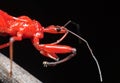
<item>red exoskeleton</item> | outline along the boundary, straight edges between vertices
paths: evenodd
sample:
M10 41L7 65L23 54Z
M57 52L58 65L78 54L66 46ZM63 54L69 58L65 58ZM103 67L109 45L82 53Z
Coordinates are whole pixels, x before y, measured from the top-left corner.
M13 43L16 41L20 41L26 38L30 39L35 47L41 54L54 60L55 60L55 62L51 62L43 61L44 66L54 66L56 65L67 61L76 55L76 48L70 47L72 46L62 45L57 44L59 43L66 37L68 33L70 33L74 35L86 43L91 54L94 59L95 60L99 71L101 83L102 81L102 76L100 68L97 60L93 54L93 53L87 41L78 35L64 27L72 21L68 21L64 26L52 25L49 26L44 28L39 22L35 20L30 18L27 16L22 16L16 17L12 16L5 12L1 10L0 11L0 34L2 35L6 34L10 36L11 36L9 42L2 45L0 45L0 49L4 48L9 46L10 58L10 76L12 76L12 69L13 53ZM44 33L59 34L64 34L60 39L55 42L47 44L42 44L41 45L40 40L44 38ZM70 55L66 57L61 60L58 59L60 58L56 55L60 53L60 54L67 53L71 53Z

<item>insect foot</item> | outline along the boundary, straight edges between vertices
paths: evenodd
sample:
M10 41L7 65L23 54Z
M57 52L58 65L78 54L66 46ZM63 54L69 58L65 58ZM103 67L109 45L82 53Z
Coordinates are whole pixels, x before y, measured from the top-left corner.
M57 65L54 63L56 62L51 62L43 61L43 63L44 67L53 66Z

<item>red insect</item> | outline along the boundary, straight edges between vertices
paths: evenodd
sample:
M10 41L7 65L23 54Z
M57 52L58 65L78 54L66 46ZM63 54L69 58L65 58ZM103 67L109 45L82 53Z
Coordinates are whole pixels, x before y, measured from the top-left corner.
M69 32L74 35L78 37L78 38L83 40L87 45L92 55L93 55L92 50L90 48L86 40L74 33L66 28L64 27L69 23L71 22L65 23L67 24L63 26L59 26L51 25L49 26L44 28L39 22L35 20L30 18L27 16L22 16L16 17L12 16L5 12L1 10L0 11L0 33L2 36L7 34L7 35L11 36L9 42L2 45L0 45L0 49L4 48L9 46L10 54L10 77L12 74L12 68L13 52L13 43L16 41L20 41L26 38L30 39L35 47L41 54L54 60L56 61L54 62L49 62L45 61L43 62L44 66L54 66L58 64L62 63L70 59L76 55L76 49L70 46L64 45L58 45L58 43L59 43L65 38L68 33ZM40 44L40 40L44 38L44 33L59 34L64 34L60 39L55 42L47 44ZM56 55L59 53L61 54L66 53L71 53L70 55L61 60L58 59L60 58ZM101 74L99 66L97 61L95 57L93 56L93 57L95 60L97 64L99 71L101 77ZM101 79L102 81L102 78Z

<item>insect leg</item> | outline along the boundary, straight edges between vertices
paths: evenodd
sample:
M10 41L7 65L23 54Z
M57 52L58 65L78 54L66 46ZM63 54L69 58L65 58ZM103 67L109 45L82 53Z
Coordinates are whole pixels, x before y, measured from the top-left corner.
M54 62L50 62L44 61L43 64L45 66L54 66L65 62L69 60L76 55L76 49L69 46L63 45L54 45L48 44L44 44L43 50L44 48L44 50L55 54L59 54L72 53L70 55L58 61ZM52 55L51 54L51 56L52 56ZM49 56L48 55L48 57L49 57Z
M2 49L9 46L11 44L9 42L1 45L0 44L0 49Z
M45 56L53 59L57 61L55 62L49 62L45 61L43 62L44 66L53 66L67 61L76 55L76 49L69 46L63 45L48 44L39 44L39 37L34 37L32 43L33 41L33 44L38 51L40 51L41 54ZM58 61L58 56L55 54L65 54L66 53L71 53L71 54L63 59Z
M23 33L19 32L18 31L17 36L15 36L11 37L9 41L10 43L10 49L9 47L10 53L10 71L9 75L11 78L12 74L12 67L13 55L13 42L22 40L22 34Z
M58 44L59 43L67 36L68 32L66 32L60 39L55 42L51 43L52 44Z

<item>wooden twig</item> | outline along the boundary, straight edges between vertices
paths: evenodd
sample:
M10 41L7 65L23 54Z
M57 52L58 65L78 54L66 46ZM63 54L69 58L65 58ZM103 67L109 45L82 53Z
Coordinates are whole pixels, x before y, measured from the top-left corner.
M29 72L25 70L17 64L14 62L13 63L13 73L12 77L9 77L10 65L10 59L5 56L4 55L0 53L0 83L2 82L3 83L42 83L42 82L29 73Z

